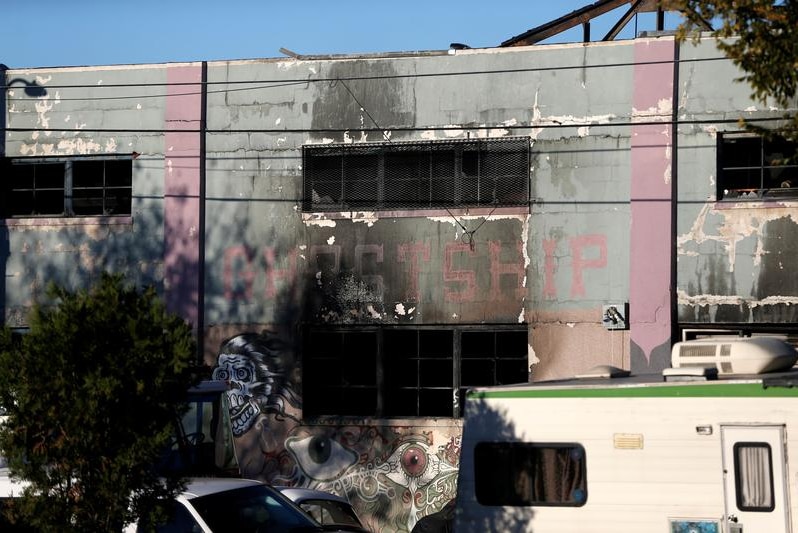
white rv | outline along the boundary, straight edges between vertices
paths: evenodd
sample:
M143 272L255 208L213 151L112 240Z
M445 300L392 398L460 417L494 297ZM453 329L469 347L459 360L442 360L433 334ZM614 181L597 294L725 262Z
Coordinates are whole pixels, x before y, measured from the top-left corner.
M798 353L789 343L770 337L716 338L676 343L672 353L672 366L661 375L633 376L608 366L570 380L474 389L467 394L454 531L461 532L511 531L605 533L798 533L798 370L794 366Z

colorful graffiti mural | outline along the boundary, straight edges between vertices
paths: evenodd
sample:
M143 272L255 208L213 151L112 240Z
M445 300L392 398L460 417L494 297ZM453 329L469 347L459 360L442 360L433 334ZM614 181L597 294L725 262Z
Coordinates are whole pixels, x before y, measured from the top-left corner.
M301 418L301 397L297 392L300 381L294 348L271 332L245 332L224 341L220 347L212 378L228 381L228 396L236 450L242 475L261 479L276 485L300 486L328 491L348 497L370 531L385 533L410 531L420 518L439 509L455 496L460 450L460 428L456 423L449 426L412 424L407 421L320 422L304 423Z

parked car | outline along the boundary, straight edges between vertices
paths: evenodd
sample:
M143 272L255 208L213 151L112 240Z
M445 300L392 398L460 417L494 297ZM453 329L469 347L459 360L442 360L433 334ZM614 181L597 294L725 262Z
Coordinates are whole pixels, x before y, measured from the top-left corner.
M348 531L368 532L367 531L348 500L344 498L328 492L304 488L292 487L275 487L284 495L294 502L315 520L324 526L337 526L346 527Z
M361 529L352 529L322 526L273 487L255 480L228 478L193 478L176 498L167 523L157 525L155 531L159 533L217 533L234 531L238 533L311 533L330 531L360 533ZM127 528L127 532L151 531L148 523Z
M453 529L453 525L455 508L455 501L453 498L438 511L429 515L422 517L415 525L410 533L452 533Z

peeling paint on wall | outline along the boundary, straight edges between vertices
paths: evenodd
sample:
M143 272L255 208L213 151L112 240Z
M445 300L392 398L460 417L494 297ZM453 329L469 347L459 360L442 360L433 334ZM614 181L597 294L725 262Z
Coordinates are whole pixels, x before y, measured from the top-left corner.
M706 294L694 295L688 295L686 291L682 290L677 290L678 303L681 305L698 306L727 305L745 305L753 308L762 306L787 305L798 305L798 296L769 296L763 299L756 300L736 295L727 296Z
M760 266L763 252L762 241L765 223L787 217L798 224L798 211L792 207L777 207L772 204L753 203L723 204L722 209L717 209L714 202L705 203L690 229L687 233L677 236L677 252L679 256L694 256L699 255L693 245L708 242L718 242L726 249L729 272L734 272L737 253L737 246L740 241L751 236L758 238L758 242L754 256L754 266ZM717 224L708 222L709 216L719 216L722 220Z
M590 125L608 124L617 115L611 114L606 114L578 117L571 115L553 115L543 116L539 102L539 90L536 91L532 111L532 116L530 137L535 141L543 130L543 128L536 128L533 126L544 125L567 125L580 126L577 133L581 137L588 135Z
M307 226L330 227L336 227L336 221L326 218L325 214L317 213L309 214L305 213L303 216L303 223Z
M652 106L647 109L640 110L633 108L632 115L632 122L648 122L655 121L668 122L672 119L673 107L673 103L672 98L663 98L658 100L656 107Z

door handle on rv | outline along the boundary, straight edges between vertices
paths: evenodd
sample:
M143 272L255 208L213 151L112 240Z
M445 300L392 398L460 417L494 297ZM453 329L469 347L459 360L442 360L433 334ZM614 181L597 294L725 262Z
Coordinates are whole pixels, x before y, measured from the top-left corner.
M731 514L729 515L728 515L727 519L729 522L736 523L738 522L738 518L735 515Z

